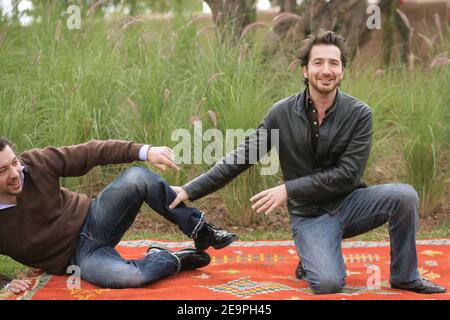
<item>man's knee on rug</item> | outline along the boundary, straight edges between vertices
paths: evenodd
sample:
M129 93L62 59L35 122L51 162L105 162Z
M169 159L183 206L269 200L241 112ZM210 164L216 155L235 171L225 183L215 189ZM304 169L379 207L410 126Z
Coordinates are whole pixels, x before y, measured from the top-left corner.
M312 289L315 294L331 294L340 292L345 285L345 281L342 277L331 275L323 275L325 276L321 276L318 280L309 281L310 288Z

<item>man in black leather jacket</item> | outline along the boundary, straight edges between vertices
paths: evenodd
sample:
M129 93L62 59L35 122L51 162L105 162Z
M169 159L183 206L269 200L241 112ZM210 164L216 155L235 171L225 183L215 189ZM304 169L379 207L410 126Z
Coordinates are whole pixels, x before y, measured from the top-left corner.
M341 250L341 240L367 232L389 221L389 230L391 241L391 268L390 277L392 287L423 293L433 293L446 292L444 288L423 279L419 275L415 240L418 217L418 195L411 186L403 184L386 184L367 187L361 180L369 156L372 136L372 117L370 108L362 102L339 90L347 60L345 41L340 35L330 31L322 31L316 35L307 38L299 54L306 86L304 91L275 103L254 133L248 136L242 144L207 172L181 187L172 187L178 193L172 207L185 200L193 201L223 187L253 164L248 155L256 153L258 161L267 151L261 146L275 147L278 152L285 183L263 191L250 199L257 212L269 213L287 202L294 239L301 260L296 271L297 277L308 281L314 293L334 293L340 291L345 285L346 270ZM273 141L273 136L266 131L277 131L279 141Z

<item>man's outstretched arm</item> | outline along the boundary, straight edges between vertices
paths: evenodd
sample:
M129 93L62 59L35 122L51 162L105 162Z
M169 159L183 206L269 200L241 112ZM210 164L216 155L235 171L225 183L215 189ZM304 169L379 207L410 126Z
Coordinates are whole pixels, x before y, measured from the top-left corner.
M147 161L164 171L168 167L178 169L174 162L174 156L172 150L166 147L153 147L149 145L137 144L132 142L117 140L107 140L103 141L97 140L93 140L78 145L59 147L60 148L50 147L42 149L32 149L22 154L21 158L26 161L28 158L33 163L47 169L47 171L55 177L60 177L81 176L87 173L94 167L100 165L127 163L139 160Z
M182 187L172 187L178 195L169 208L173 208L183 201L189 200L193 201L205 196L222 188L243 172L256 163L269 152L273 145L271 138L271 118L269 113L259 126L255 132L245 138L238 148L228 154L211 168L210 170L189 182Z

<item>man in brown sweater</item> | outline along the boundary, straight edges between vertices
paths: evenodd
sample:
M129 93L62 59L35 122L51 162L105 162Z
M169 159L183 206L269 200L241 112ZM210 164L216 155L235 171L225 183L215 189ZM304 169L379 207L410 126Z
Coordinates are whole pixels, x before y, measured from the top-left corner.
M0 253L30 267L41 269L51 274L65 274L68 267L74 265L79 267L81 278L101 287L116 288L139 287L184 270L190 270L206 266L211 260L205 251L210 245L217 249L225 247L237 239L237 235L217 228L207 223L201 211L182 204L170 210L169 205L177 195L161 177L149 170L141 167L130 167L92 200L85 195L60 187L59 177L81 176L88 173L94 166L134 162L138 160L147 161L164 171L168 167L177 170L172 150L166 147L157 147L116 140L101 141L93 140L79 145L56 148L33 149L16 156L13 144L4 138L0 138ZM162 247L151 247L143 258L131 260L124 260L114 248L132 224L144 201L158 213L178 226L183 233L194 240L196 248L172 252ZM15 293L28 290L30 282L22 280L13 280L0 275L0 288L6 287Z

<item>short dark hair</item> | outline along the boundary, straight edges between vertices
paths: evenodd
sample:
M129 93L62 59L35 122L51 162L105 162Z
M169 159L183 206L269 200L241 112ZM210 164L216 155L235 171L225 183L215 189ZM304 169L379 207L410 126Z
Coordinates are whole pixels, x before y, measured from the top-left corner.
M312 49L315 45L332 45L336 46L340 50L341 56L341 62L344 68L346 67L348 59L348 50L347 46L346 41L342 36L337 33L330 31L321 30L316 34L310 35L302 42L302 46L299 50L297 58L300 62L300 66L307 66L310 58L310 53ZM305 79L305 85L308 85L308 79Z
M9 146L14 152L15 150L15 145L6 138L2 137L0 137L0 151L2 151L4 150L6 146Z

